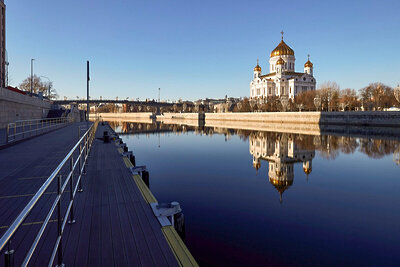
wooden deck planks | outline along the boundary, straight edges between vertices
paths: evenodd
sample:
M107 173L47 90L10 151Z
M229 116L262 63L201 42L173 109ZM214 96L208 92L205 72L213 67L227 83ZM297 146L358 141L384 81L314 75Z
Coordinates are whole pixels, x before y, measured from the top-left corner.
M74 205L76 223L71 225L67 224L64 232L63 241L64 263L71 266L175 266L179 265L172 251L167 242L159 224L150 207L143 197L141 192L113 142L106 144L96 138L93 143L86 175L82 178L84 191L77 194ZM11 193L36 192L45 179L33 179L19 180L18 177L27 177L27 172L32 169L31 177L46 176L50 174L43 172L52 166L56 167L63 157L48 156L51 150L47 150L42 154L48 157L42 159L43 168L32 168L39 163L37 158L30 161L23 170L16 168L11 169L4 175L0 177L0 184L10 185L8 189L2 192ZM51 223L37 249L31 263L36 266L46 265L56 238L56 223ZM27 250L32 241L25 243L25 235L32 239L41 225L33 225L20 230L16 239L18 251ZM56 194L43 197L41 207L30 215L34 220L43 219ZM15 201L8 199L0 203L18 204L18 209L22 209L30 198L22 199ZM8 221L19 213L4 209L4 216L0 215L0 220ZM104 130L110 130L105 126L100 126L95 137L101 137ZM76 140L71 139L67 146L71 147ZM56 186L52 185L49 191L56 191ZM25 142L34 142L34 138ZM66 206L66 201L63 205L63 211ZM69 198L68 192L64 197Z

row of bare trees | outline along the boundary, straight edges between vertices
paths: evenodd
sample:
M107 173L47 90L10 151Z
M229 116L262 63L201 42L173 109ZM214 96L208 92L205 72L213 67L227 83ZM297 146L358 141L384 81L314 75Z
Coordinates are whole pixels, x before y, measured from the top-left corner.
M235 111L240 112L263 111L341 111L364 110L372 111L385 110L388 108L399 105L400 100L399 95L400 88L395 89L382 83L372 83L365 87L357 91L353 89L346 88L341 90L337 83L333 82L324 82L319 89L314 91L308 91L298 94L293 100L286 97L277 97L273 96L262 100L248 99L246 98L238 103Z

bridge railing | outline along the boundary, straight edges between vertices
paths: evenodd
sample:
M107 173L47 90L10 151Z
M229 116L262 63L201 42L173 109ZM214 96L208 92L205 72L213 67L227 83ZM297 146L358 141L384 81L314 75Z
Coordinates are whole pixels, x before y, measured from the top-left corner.
M50 257L48 266L52 266L57 256L57 266L63 266L63 248L62 239L65 227L67 222L71 224L75 223L74 212L74 200L77 192L82 192L82 175L85 175L87 161L98 123L98 120L89 127L74 146L46 180L3 235L0 240L0 253L6 248L5 255L5 266L14 266L15 255L18 253L18 258L22 260L21 266L27 266L39 245L40 240L44 236L50 222L57 222L57 236ZM33 242L27 251L14 251L12 247L11 241L31 212L35 207L41 209L44 207L38 207L38 202L47 192L51 188L56 187L56 196L50 207L50 208ZM56 220L51 220L56 210ZM24 243L29 241L22 240ZM62 211L62 203L64 208Z
M61 118L37 119L31 120L21 120L8 124L6 130L6 144L21 140L33 136L59 128L69 123L73 122L73 118L66 118L65 117Z

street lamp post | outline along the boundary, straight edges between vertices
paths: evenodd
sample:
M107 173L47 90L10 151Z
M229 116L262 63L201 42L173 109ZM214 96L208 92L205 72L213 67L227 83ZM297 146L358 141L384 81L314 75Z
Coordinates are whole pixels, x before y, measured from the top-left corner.
M33 94L33 61L36 59L31 59L31 83L30 85L31 89L30 87L31 91L31 97Z
M160 104L160 88L158 88L158 101Z
M394 90L394 94L397 101L400 103L400 86L398 85Z
M314 99L314 104L317 110L318 112L321 105L321 98L318 94Z

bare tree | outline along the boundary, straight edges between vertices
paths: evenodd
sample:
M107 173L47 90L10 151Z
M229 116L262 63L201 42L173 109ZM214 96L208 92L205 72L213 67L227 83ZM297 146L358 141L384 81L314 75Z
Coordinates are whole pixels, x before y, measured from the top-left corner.
M53 82L49 81L47 82L43 82L40 77L39 77L35 75L32 78L33 83L32 84L32 89L33 93L37 94L42 91L43 95L47 96L51 99L59 98L56 90L53 86ZM27 78L23 80L19 87L22 90L30 92L31 88L31 77L27 77ZM50 90L50 95L49 93Z

